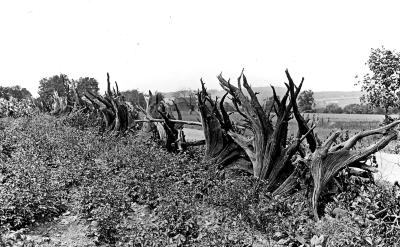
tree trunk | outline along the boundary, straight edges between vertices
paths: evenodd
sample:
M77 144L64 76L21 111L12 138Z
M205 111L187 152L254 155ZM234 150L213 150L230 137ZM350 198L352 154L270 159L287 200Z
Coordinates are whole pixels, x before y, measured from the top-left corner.
M182 121L182 116L178 107L174 101L175 108L179 117L177 121L172 114L168 113L167 108L163 101L161 96L157 94L155 95L149 92L150 97L148 98L146 110L140 107L138 107L145 115L146 120L139 120L136 122L146 122L143 126L143 130L147 132L152 131L158 138L166 149L171 152L184 151L190 146L201 145L204 143L202 142L187 142L183 130L183 124L198 124L198 123L187 121Z
M228 135L245 151L251 162L254 176L258 178L267 180L267 190L271 192L273 196L287 196L299 189L301 184L307 184L306 178L309 173L312 178L312 194L310 194L311 209L315 219L319 218L317 210L319 198L322 192L341 170L347 167L356 167L371 173L374 169L365 164L366 159L372 154L383 148L391 141L397 138L397 133L393 128L400 123L400 119L377 129L361 132L344 142L334 146L333 144L341 132L337 132L328 138L326 142L319 146L313 132L314 126L309 126L300 113L296 101L303 83L304 78L298 87L294 83L287 69L286 74L288 81L286 93L280 101L273 87L274 103L269 109L262 107L242 72L239 78L237 87L231 84L229 80L225 80L222 75L218 76L221 87L232 96L232 101L238 113L243 117L248 129L253 133L250 137L227 128ZM222 135L219 126L224 126L219 119L223 119L226 124L225 118L219 118L217 113L213 118L202 112L202 116L205 120L204 127L206 139L217 140L208 145L213 149L224 143L226 136ZM372 135L383 135L379 141L370 147L360 150L350 150L363 138ZM289 143L287 136L288 130L288 122L293 116L296 121L298 129L297 137ZM309 151L305 150L302 144L303 140L307 140ZM242 90L242 80L248 96ZM277 117L275 121L271 121L273 117Z
M233 97L233 102L237 110L247 123L252 133L250 138L232 131L228 131L228 133L236 143L244 149L251 161L254 177L268 180L268 190L272 192L282 183L286 180L295 169L291 161L293 157L300 149L300 144L303 139L307 139L311 149L315 149L316 142L312 131L298 111L296 99L301 89L303 79L298 88L293 82L287 70L286 73L288 80L286 93L280 101L273 87L272 88L274 95L274 103L270 109L265 109L266 107L262 107L257 98L255 93L247 82L247 80L243 72L238 79L238 87L234 86L220 75L218 77L221 87ZM292 112L298 123L298 137L293 143L289 144L287 142L288 125ZM246 96L242 89L241 80L250 98ZM277 119L275 123L271 120L275 115ZM275 114L270 113L274 108ZM290 101L288 101L290 95Z
M373 130L369 130L361 132L352 137L348 140L332 147L333 144L341 132L337 132L331 135L324 144L320 147L311 155L310 168L314 183L313 188L313 192L311 198L312 209L314 217L317 221L319 217L317 211L318 203L318 199L323 189L338 173L338 172L347 167L355 167L370 172L375 169L364 164L369 157L371 155L385 147L393 140L397 139L398 132L394 130L394 127L400 124L400 119L387 125ZM363 138L372 135L382 135L378 142L362 150L350 150Z
M217 101L213 101L207 92L203 82L201 80L202 90L198 94L198 104L205 137L206 148L204 160L209 161L215 164L220 168L226 168L241 169L252 173L251 164L243 149L236 143L234 141L230 135L228 135L228 131L233 131L233 126L223 106L226 95L222 98L218 110L218 105Z
M94 109L99 109L103 117L103 120L106 130L115 132L118 134L124 133L128 130L129 126L129 119L130 113L127 105L119 91L117 82L115 82L116 90L114 87L112 92L111 90L109 74L107 72L107 90L105 96L101 96L88 91L85 95L93 105Z
M72 110L72 106L69 104L68 103L68 97L66 96L59 96L57 92L58 91L54 91L53 100L53 109L51 113L53 115L58 116L65 115L69 114Z

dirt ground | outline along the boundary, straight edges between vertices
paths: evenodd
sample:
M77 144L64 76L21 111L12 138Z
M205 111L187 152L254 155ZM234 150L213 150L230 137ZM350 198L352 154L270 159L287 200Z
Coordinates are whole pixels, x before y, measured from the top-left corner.
M91 236L91 233L96 225L87 223L80 219L76 215L67 212L50 222L33 226L28 229L23 229L13 232L8 233L7 235L2 237L4 246L25 246L62 247L92 247L97 246L95 236Z

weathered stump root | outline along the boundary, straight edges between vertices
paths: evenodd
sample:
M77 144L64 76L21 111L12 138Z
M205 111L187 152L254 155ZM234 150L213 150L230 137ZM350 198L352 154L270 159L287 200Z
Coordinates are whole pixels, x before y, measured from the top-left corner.
M228 131L233 131L233 126L226 111L225 110L223 104L227 94L224 95L219 104L219 110L217 100L213 101L207 92L202 80L201 79L202 90L198 94L198 104L205 137L206 148L204 160L209 161L217 165L221 169L228 168L244 170L252 174L251 164L243 149L236 143L228 133Z

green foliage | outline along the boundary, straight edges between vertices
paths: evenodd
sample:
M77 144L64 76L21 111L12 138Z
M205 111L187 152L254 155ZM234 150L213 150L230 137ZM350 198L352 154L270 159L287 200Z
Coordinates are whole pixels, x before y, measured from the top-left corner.
M190 111L190 112L194 111L197 105L197 100L196 91L188 89L183 89L173 93L172 96L174 99L174 101L178 107L181 111Z
M343 107L343 113L348 114L372 114L373 112L371 108L367 105L363 104L350 104Z
M324 113L334 113L338 114L343 113L343 109L337 104L336 103L332 103L327 105L324 111Z
M99 93L99 89L98 82L96 79L87 77L81 77L77 80L72 80L72 83L76 88L79 94L82 95L86 92L89 91L95 94L97 94Z
M43 101L47 102L51 102L52 96L54 93L56 91L60 97L66 96L68 92L67 87L69 86L70 82L67 75L63 74L59 74L61 75L55 75L51 77L47 78L44 78L39 81L39 86L38 93L43 100Z
M314 94L312 90L304 90L306 91L302 91L298 97L298 102L299 110L302 112L311 112L313 109L315 105Z
M102 123L101 114L95 111L93 112L91 111L87 112L81 111L77 111L60 118L61 121L67 126L73 127L81 130L85 130L87 129L100 127L101 129Z
M384 182L375 182L372 180L355 177L348 177L344 176L345 180L344 183L345 187L343 192L334 197L333 201L327 204L325 211L329 213L335 208L340 208L344 209L348 212L343 219L333 219L327 216L318 228L318 232L330 236L334 246L349 246L350 243L356 246L395 246L400 244L398 237L400 233L400 228L395 221L395 217L400 217L400 197L399 188Z
M18 100L15 98L11 98L7 100L0 98L0 118L3 117L15 117L13 118L28 116L32 116L36 114L38 110L31 99L26 99Z
M372 49L367 64L371 72L366 74L357 84L361 85L361 90L365 93L362 97L361 100L375 107L381 107L385 109L385 113L386 115L391 107L397 107L399 103L400 85L400 54L395 51L388 50L383 47L382 48Z
M6 100L11 100L9 99L14 98L20 100L24 99L28 99L32 97L31 93L25 88L21 88L20 86L6 87L4 87L0 86L0 98L2 98Z
M146 101L144 95L137 90L127 90L120 93L124 96L125 100L133 104L134 105L138 105L142 107L144 110L146 107Z
M1 205L0 216L1 226L8 228L19 228L34 222L45 220L60 214L65 208L66 191L65 190L66 177L62 176L62 171L57 169L48 169L57 162L51 158L54 154L52 152L58 145L60 140L55 140L48 136L46 132L49 126L44 126L35 120L21 118L17 120L6 119L5 127L1 132L1 145L9 145L15 147L9 158L1 160L1 174L0 197Z
M90 223L93 234L100 243L119 246L251 246L262 239L263 246L274 246L278 241L295 246L309 243L314 235L325 235L332 246L367 246L370 242L392 246L396 243L397 229L392 230L393 215L399 215L399 198L394 189L385 185L371 185L361 181L349 179L346 183L346 191L336 196L325 208L326 216L319 222L314 222L310 216L305 192L290 198L271 198L262 182L255 192L256 181L252 176L237 175L219 171L210 164L202 162L202 148L196 148L180 154L171 154L161 148L151 140L136 134L117 137L98 134L96 128L82 124L85 114L69 119L58 119L48 116L40 115L32 118L0 119L0 146L8 146L9 155L1 156L0 217L2 227L17 229L30 224L51 219L66 210L76 212ZM350 212L347 218L333 218L329 216L335 207L340 207ZM372 217L385 208L391 209L383 215Z
M48 78L44 78L39 81L39 87L38 94L40 95L39 100L43 102L46 106L47 105L51 104L54 92L57 92L60 97L63 97L68 95L72 95L72 87L76 88L78 93L82 95L87 91L94 93L98 93L99 89L97 80L93 78L85 77L81 77L77 80L70 80L67 75L63 74L55 75Z
M0 146L9 146L14 147L8 157L0 156L1 162L0 205L0 214L1 226L7 228L20 228L34 223L51 219L65 211L69 203L71 189L81 185L86 174L94 174L88 171L88 160L93 159L96 149L90 148L93 142L100 146L96 132L83 132L71 127L65 126L62 120L55 119L47 116L40 115L34 118L2 119L3 128L0 128Z

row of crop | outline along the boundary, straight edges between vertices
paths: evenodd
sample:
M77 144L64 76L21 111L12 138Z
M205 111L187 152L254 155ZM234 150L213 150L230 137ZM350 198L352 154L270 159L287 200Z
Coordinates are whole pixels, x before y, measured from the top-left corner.
M31 116L36 113L38 112L38 110L32 99L25 99L19 100L11 97L9 100L3 99L5 98L0 98L0 118L3 117L18 117Z
M399 200L388 187L356 179L348 180L346 191L338 194L332 202L326 204L325 215L319 222L314 222L310 217L304 193L300 193L288 200L271 198L264 185L260 186L257 194L253 190L258 181L250 176L230 176L213 168L212 164L201 162L204 150L198 148L179 154L168 153L151 140L135 134L117 137L100 135L91 128L81 130L69 127L68 122L45 115L39 115L33 118L5 119L0 122L1 142L15 147L10 157L6 157L2 163L0 218L2 226L16 229L51 219L67 210L79 213L84 218L97 224L94 234L100 243L115 244L122 246L166 246L170 244L177 246L250 246L256 242L255 237L270 241L271 245L279 241L285 245L300 245L306 243L315 235L324 235L333 246L368 246L370 242L378 246L399 244L396 235L398 231L379 217L370 216L382 210L389 210L389 215L399 213ZM346 211L342 218L331 218L332 212L339 207Z

